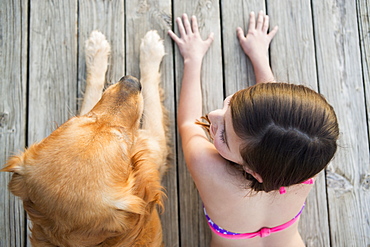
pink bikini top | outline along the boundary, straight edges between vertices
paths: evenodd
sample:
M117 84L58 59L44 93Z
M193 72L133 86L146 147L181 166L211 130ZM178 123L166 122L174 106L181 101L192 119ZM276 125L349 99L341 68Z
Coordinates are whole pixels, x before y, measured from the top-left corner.
M281 225L274 227L271 228L265 227L262 228L258 231L250 233L237 233L226 230L222 228L212 221L208 215L204 206L203 207L205 216L207 220L207 222L212 231L217 235L224 238L231 239L247 239L257 237L255 236L265 237L269 236L272 233L281 231L289 227L297 221L303 210L305 206L305 203L298 213L294 218L287 222ZM302 183L303 184L312 184L314 183L314 179L312 178ZM279 191L281 195L282 194L286 193L285 187L281 187Z

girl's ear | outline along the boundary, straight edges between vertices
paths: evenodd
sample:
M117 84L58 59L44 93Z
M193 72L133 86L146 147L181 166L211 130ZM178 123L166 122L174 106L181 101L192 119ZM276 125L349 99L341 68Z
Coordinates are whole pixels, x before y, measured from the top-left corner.
M255 172L248 168L244 166L244 170L248 173L252 175L259 183L263 183L263 180L261 176L256 172Z
M254 172L251 173L251 174L259 183L263 183L263 179L262 178L258 173Z

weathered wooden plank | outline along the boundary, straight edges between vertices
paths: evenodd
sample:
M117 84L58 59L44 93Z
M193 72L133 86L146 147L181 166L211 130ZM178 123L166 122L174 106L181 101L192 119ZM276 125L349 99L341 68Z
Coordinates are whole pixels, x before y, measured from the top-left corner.
M357 0L357 11L359 26L360 44L362 56L362 64L364 81L365 95L367 114L367 122L370 127L370 2L366 0ZM364 183L368 183L370 175L364 178ZM370 129L368 126L369 135L370 137ZM369 189L368 185L365 189Z
M65 1L33 1L30 10L29 77L29 126L28 139L30 144L36 141L39 141L51 133L57 125L61 124L71 116L75 114L76 106L76 99L77 51L77 0L69 0Z
M269 0L267 7L271 22L271 27L278 25L279 30L272 43L271 48L271 63L273 71L278 81L302 84L307 86L317 91L318 87L315 57L315 53L314 34L312 17L311 4L309 0L301 1L288 0L280 1ZM325 183L325 177L323 171L315 181L315 185L307 199L306 206L300 221L300 232L307 246L330 246L329 230Z
M369 164L369 150L366 120L366 114L364 98L364 90L359 43L358 26L356 12L356 1L350 1L330 0L322 1L313 0L313 9L318 75L320 92L324 94L333 105L337 114L341 131L339 150L328 171L327 178L328 202L332 246L367 246L370 242L370 227L369 222L370 195L368 190Z
M169 168L163 179L163 184L166 190L167 198L164 205L165 209L161 217L165 246L179 246L178 215L178 194L176 156L175 135L176 131L175 124L175 98L173 60L173 47L170 39L166 33L171 27L171 14L172 4L170 0L148 0L146 1L138 0L126 1L126 63L127 73L140 78L139 63L139 51L141 40L148 30L157 30L160 36L164 41L165 50L167 55L164 58L161 66L162 80L161 86L163 87L165 100L164 103L168 110L168 114L170 126L168 136L169 136L172 150L173 158L168 165Z
M203 105L203 112L207 113L211 110L221 107L224 96L223 91L222 59L221 44L220 15L220 9L219 2L214 0L182 1L178 0L174 2L174 19L180 16L184 13L187 13L189 17L193 15L197 17L201 34L204 39L207 38L210 32L214 32L215 39L210 49L203 60L202 73ZM210 231L204 219L205 219L201 206L201 201L199 197L193 181L187 170L179 141L178 167L179 171L179 197L181 246L209 246L210 235ZM183 61L177 49L176 48L175 59L176 76L177 94L181 85ZM174 27L176 34L178 26Z
M249 17L249 13L253 11L256 13L261 10L265 10L265 2L257 0L249 1L251 0L244 0L230 1L224 0L221 7L222 17L222 37L224 62L225 92L225 96L232 94L239 90L255 84L255 78L252 65L249 59L245 54L240 46L239 41L236 35L236 28L241 27L246 33L248 29Z
M370 139L370 85L370 19L369 15L370 11L370 5L369 1L365 0L357 0L357 12L359 24L360 42L361 51L362 55L362 63L364 84L367 115L368 137ZM368 194L370 187L370 173L368 170L366 175L362 175L361 186L364 191ZM370 235L368 230L366 231L364 236L365 240L364 240L367 245L370 245ZM370 207L368 200L363 207L363 210L369 211ZM369 222L366 227L369 229ZM366 159L365 162L366 165Z
M26 136L26 115L27 73L27 47L28 25L28 1L4 1L0 2L0 87L0 164L3 165L10 156L22 151L25 146ZM7 188L12 174L2 173L0 175L0 246L9 246L20 247L25 245L26 239L25 214L20 200L12 195Z
M79 32L78 41L78 103L78 108L80 108L82 101L86 83L85 45L85 41L89 38L90 33L94 30L98 30L104 34L108 41L111 47L111 54L108 61L108 70L106 74L106 80L107 84L114 83L118 81L121 77L125 75L125 51L124 14L124 0L107 1L101 0L78 0L79 17L78 28Z

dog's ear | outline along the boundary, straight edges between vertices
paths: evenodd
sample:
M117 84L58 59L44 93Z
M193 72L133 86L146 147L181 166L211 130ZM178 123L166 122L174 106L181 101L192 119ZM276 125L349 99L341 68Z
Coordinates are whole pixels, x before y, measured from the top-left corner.
M25 170L24 163L24 159L25 155L24 153L20 154L20 155L9 158L3 169L0 170L2 172L12 172L13 174L11 181L10 181L8 186L10 191L16 196L20 197L22 200L26 200L28 197L27 189L25 184L24 177Z
M27 164L29 163L25 160L33 160L35 156L36 156L38 152L39 145L40 144L37 143L33 144L23 152L21 154L10 157L7 162L4 166L0 171L1 172L12 172L15 174L21 175L25 175L26 171L25 166L26 168L26 162Z
M3 172L12 172L16 174L23 175L24 168L23 163L24 165L24 158L23 160L24 155L23 152L21 155L15 156L10 157L4 167L0 171Z

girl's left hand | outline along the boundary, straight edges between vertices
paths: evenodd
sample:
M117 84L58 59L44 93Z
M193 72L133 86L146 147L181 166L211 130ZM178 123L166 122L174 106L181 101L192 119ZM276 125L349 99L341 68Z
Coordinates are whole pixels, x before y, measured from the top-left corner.
M268 56L268 49L271 41L278 31L278 27L276 26L268 33L269 25L269 16L264 14L260 11L257 17L257 22L256 20L254 12L250 13L248 33L245 36L243 29L239 27L237 29L237 36L239 40L241 46L246 55L251 59L252 63L264 58Z
M170 36L178 46L181 54L183 56L184 62L189 61L201 61L209 48L214 39L214 35L212 32L205 41L201 39L199 31L197 21L195 16L191 16L191 25L187 15L183 13L182 20L179 16L176 20L180 34L180 38L171 30L167 31Z

